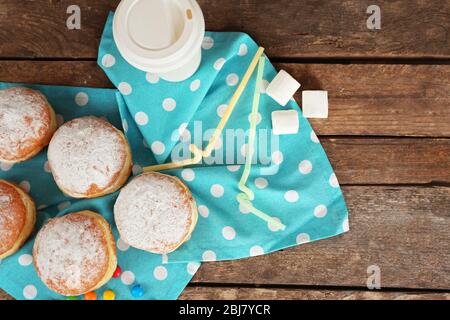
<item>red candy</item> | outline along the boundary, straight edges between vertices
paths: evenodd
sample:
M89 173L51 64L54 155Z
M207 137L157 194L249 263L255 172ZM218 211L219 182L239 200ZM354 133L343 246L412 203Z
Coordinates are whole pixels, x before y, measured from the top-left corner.
M122 272L121 268L119 267L121 266L117 266L117 267L114 272L113 274L113 278L117 278L120 277L120 276Z

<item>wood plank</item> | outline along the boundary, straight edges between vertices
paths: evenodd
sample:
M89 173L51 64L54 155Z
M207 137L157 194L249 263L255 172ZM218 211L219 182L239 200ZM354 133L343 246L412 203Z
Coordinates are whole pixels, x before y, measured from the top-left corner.
M450 137L450 65L393 65L373 64L353 65L331 64L289 64L276 64L277 69L285 69L296 77L302 84L302 90L329 90L329 119L311 119L311 123L319 135L369 135ZM87 62L67 61L59 62L37 61L0 61L0 81L98 87L113 87L97 64L91 61ZM301 104L301 90L295 96Z
M204 263L192 282L204 284L209 283L267 285L337 286L366 287L367 269L369 265L378 265L381 270L381 288L439 289L450 290L450 214L448 207L450 200L450 188L442 187L369 187L352 186L343 188L350 213L350 232L340 236L284 250L263 256L235 261Z
M325 300L329 299L334 300L424 300L450 300L450 294L437 292L393 292L367 291L321 290L299 289L267 288L240 288L218 287L206 287L208 286L192 287L188 286L183 292L178 300ZM0 301L5 300L12 300L14 299L0 288Z
M450 38L446 35L450 25L448 17L450 10L450 2L445 0L435 1L409 0L380 0L376 3L381 7L382 21L382 29L378 31L369 31L366 26L368 15L366 11L371 2L354 0L345 1L335 0L306 0L302 1L280 0L199 0L205 15L208 30L223 31L240 31L249 33L261 45L266 47L268 55L272 57L290 58L319 57L387 58L396 57L421 58L425 57L450 58ZM15 57L30 58L41 57L64 58L92 58L96 56L100 36L109 11L114 9L120 0L78 0L82 15L82 30L70 30L66 29L66 8L74 3L70 0L54 1L21 1L19 6L17 0L2 0L0 6L0 57Z
M450 188L440 187L427 188L419 187L364 187L352 186L343 188L350 213L350 232L340 236L303 245L262 256L243 260L203 264L193 281L197 283L279 285L308 285L365 287L367 282L367 268L372 265L379 265L381 272L381 288L437 289L450 290L450 284Z
M187 287L180 297L179 300L450 300L450 293L438 293L432 292L428 293L418 292L392 292L374 291L330 290L295 289L273 288L247 288L211 287L201 286L199 287Z

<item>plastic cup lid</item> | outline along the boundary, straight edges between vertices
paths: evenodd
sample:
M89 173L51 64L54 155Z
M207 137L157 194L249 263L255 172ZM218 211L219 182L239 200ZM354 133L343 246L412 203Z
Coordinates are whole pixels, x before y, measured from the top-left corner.
M114 16L113 29L114 40L122 56L131 64L140 69L163 73L175 70L191 59L200 49L205 30L205 23L201 9L195 0L122 0L117 9Z

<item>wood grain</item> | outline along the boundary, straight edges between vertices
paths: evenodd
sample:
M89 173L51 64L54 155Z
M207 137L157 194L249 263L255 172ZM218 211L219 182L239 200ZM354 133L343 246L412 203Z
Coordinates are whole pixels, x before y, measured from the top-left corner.
M366 0L306 0L302 1L280 0L199 0L205 15L208 30L221 31L240 31L249 33L258 43L267 48L268 56L282 58L393 58L422 58L427 57L450 58L450 38L448 32L450 25L450 1L398 0L380 0L376 3L381 7L382 29L377 31L371 31L366 28L367 7L374 2ZM21 1L19 6L16 0L1 0L0 5L0 57L46 58L92 58L96 56L100 36L109 11L114 9L120 0L78 0L76 4L80 6L82 14L82 30L70 30L66 29L67 7L75 3L70 0Z
M183 300L314 300L324 300L328 299L349 300L440 300L450 300L450 293L429 292L425 293L419 292L390 292L370 291L320 290L298 289L268 288L236 288L199 286L201 287L187 287L178 299ZM13 300L13 298L5 292L0 289L0 300Z
M353 135L449 137L450 137L450 65L394 65L372 64L351 65L335 64L275 64L278 69L285 69L301 81L303 90L329 90L329 118L325 120L311 119L311 123L319 135ZM113 87L96 62L63 61L59 62L37 61L0 61L0 81L98 87ZM295 97L301 105L301 90Z
M432 292L428 293L416 292L386 292L374 291L330 290L295 289L273 288L238 288L216 287L201 287L187 287L180 297L179 300L274 300L450 300L450 293L436 293Z
M236 261L203 264L193 281L198 283L261 284L276 286L282 284L297 285L348 286L365 287L367 279L367 268L372 265L378 265L381 270L381 288L406 288L450 289L450 188L440 187L429 188L413 187L343 187L344 193L350 213L350 232L343 235L276 252L268 255Z

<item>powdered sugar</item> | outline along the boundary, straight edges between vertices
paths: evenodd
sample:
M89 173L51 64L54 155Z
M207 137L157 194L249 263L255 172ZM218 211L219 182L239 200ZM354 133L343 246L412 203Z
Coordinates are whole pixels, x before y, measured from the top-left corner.
M6 249L3 248L3 244L7 244L7 240L12 236L13 232L9 227L12 223L12 219L14 218L14 214L12 214L10 206L11 202L11 197L8 195L1 194L2 190L0 188L0 253Z
M123 168L126 156L126 146L123 139L116 130L110 124L103 120L95 117L83 117L69 122L65 124L58 129L50 143L48 151L48 156L51 169L55 179L61 187L69 191L78 193L85 194L91 190L103 190L111 184Z
M42 280L53 288L61 290L79 290L88 289L93 286L103 277L108 261L106 242L102 229L94 222L94 218L85 216L75 213L51 220L41 230L38 234L35 243L33 252L36 266Z
M143 174L130 182L121 192L117 200L114 208L115 220L122 238L130 245L137 248L150 251L167 249L166 247L174 246L185 238L189 230L192 217L192 210L189 197L186 191L176 182L171 177L154 174Z
M7 159L20 156L23 152L27 152L27 148L32 148L35 143L46 135L50 125L49 113L45 110L46 106L46 101L39 93L23 88L11 88L0 90L0 156Z

